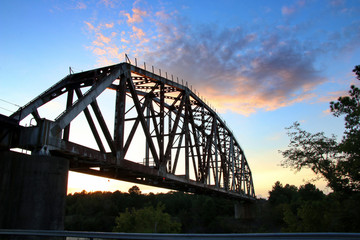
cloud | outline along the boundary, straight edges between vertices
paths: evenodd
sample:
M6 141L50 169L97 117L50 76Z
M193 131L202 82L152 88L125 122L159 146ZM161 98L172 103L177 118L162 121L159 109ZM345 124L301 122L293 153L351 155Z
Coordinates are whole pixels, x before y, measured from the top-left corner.
M77 2L75 9L77 9L82 10L87 8L87 5L85 3L81 2Z
M89 30L95 30L95 27L90 23L86 21L84 21L87 26L88 26Z
M194 28L187 24L180 24L168 17L168 21L157 22L156 28L157 36L150 41L151 48L146 48L145 43L151 40L145 37L147 33L141 28L133 25L127 32L121 31L120 37L116 43L113 38L104 36L100 31L96 30L96 40L92 43L96 46L102 46L101 50L94 47L94 52L102 63L112 63L120 58L123 52L136 48L132 53L132 56L138 56L154 65L173 73L188 82L196 89L201 89L200 94L211 100L211 104L219 111L224 112L229 110L246 115L253 113L260 109L272 110L299 102L308 100L314 97L312 90L326 79L314 67L314 58L306 52L312 51L303 44L290 38L283 37L280 32L269 35L251 32L240 27L220 29L209 25L204 25ZM99 29L88 24L91 29ZM162 14L158 17L163 19L164 15ZM130 40L124 38L130 35Z
M290 15L294 13L295 11L295 7L291 7L283 6L281 10L282 14L285 15Z
M132 26L132 29L134 33L132 36L132 37L137 38L140 40L143 39L143 38L145 35L144 31L141 29L134 26Z
M103 4L107 7L109 7L114 8L115 6L115 4L113 0L100 0L100 2L98 3Z
M133 8L132 10L133 14L132 16L128 13L124 13L124 14L127 18L127 23L131 24L138 23L142 22L143 21L143 17L147 16L147 12L145 11L141 11L141 10L137 8Z
M330 0L330 5L335 6L342 6L345 2L345 0L332 0L331 2Z
M96 47L93 51L94 54L99 55L105 55L106 53L107 52L103 49L97 48Z
M300 0L296 2L296 3L291 6L283 6L281 9L281 11L284 16L288 16L293 14L299 10L301 8L305 6L306 2L305 0Z
M113 28L114 27L114 23L108 23L110 24L107 23L105 24L106 28Z
M178 32L165 42L162 38L157 44L156 50L146 54L149 61L162 68L178 73L197 89L201 89L201 94L206 96L218 110L223 111L229 110L246 115L253 113L260 109L272 110L310 99L315 96L311 91L318 85L326 80L314 66L314 58L306 52L310 50L302 43L291 39L287 39L280 35L264 36L259 37L259 33L249 32L239 27L223 29L217 29L212 26L204 26L194 29L190 27L177 25ZM167 35L168 28L162 27L163 34Z
M309 42L298 37L300 32L304 32L309 28L307 22L295 25L285 23L281 25L255 27L256 32L250 27L220 27L216 25L205 24L197 25L191 24L188 19L179 16L177 12L157 11L142 11L133 6L131 15L125 12L120 13L126 20L115 24L95 24L84 22L93 33L92 46L88 48L97 56L99 65L107 65L122 61L125 52L129 55L165 71L186 81L195 89L200 90L200 95L211 100L211 105L221 112L231 111L247 115L254 113L260 110L270 111L304 101L316 101L315 89L327 80L317 66L320 57L326 56L330 52L337 52L344 47L343 39L347 39L346 44L357 44L355 33L350 31L342 32L334 37L337 32L333 31L324 34L321 39ZM283 14L292 14L305 5L305 1L299 1L292 6L283 7ZM312 32L306 32L311 37Z
M328 102L328 103L332 101L337 101L340 96L347 96L349 95L348 91L344 90L342 91L329 92L326 96L321 96L323 97L318 98L317 102Z
M89 22L85 21L86 26L90 33L92 38L95 39L90 43L92 45L85 47L94 53L97 57L98 65L101 66L114 64L114 62L119 62L122 55L119 51L119 47L114 43L118 34L116 31L112 31L115 25L113 22L109 23L103 23L95 25Z

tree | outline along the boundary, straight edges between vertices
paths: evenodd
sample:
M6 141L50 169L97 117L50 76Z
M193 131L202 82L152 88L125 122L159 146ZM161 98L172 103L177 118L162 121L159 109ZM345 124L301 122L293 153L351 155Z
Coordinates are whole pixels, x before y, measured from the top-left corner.
M323 192L319 190L316 186L310 183L307 183L307 184L300 186L299 190L298 191L300 200L303 201L313 201L322 200L324 197L325 196Z
M159 203L156 208L150 206L137 210L133 208L130 212L127 208L125 212L119 214L119 215L115 220L116 225L113 231L118 232L148 233L179 233L181 229L181 224L173 220L169 214L164 212L165 206Z
M326 207L322 201L305 201L296 209L296 213L293 212L290 205L287 205L284 209L284 221L287 227L283 228L283 231L290 232L325 232L329 230L327 228L329 224L328 220L325 215L326 211Z
M298 171L304 168L310 168L314 173L323 177L327 180L329 186L336 192L343 192L360 191L360 89L352 85L348 96L340 97L337 102L330 102L330 108L334 116L338 117L345 114L345 130L343 139L339 144L334 135L326 137L323 132L312 134L300 128L300 124L296 121L291 127L287 128L290 139L289 149L281 152L284 158L282 162L282 166L289 167ZM360 80L360 64L354 70L357 79Z
M131 187L131 189L130 187L128 191L130 195L141 195L141 191L139 187L135 185Z
M345 156L347 161L343 161L339 163L339 167L345 177L346 176L347 185L352 189L360 190L360 89L352 85L349 92L349 96L339 97L338 102L331 102L330 105L331 110L334 116L338 117L344 115L345 115L345 129L344 136L342 141L339 145L339 149L343 152ZM357 79L360 80L360 65L354 67L353 73L354 71Z
M300 124L296 121L291 127L287 128L290 139L290 143L287 150L281 152L284 158L281 165L299 171L304 168L309 168L316 174L321 176L327 180L330 187L335 191L342 189L341 172L339 172L338 164L344 155L339 150L335 135L331 137L326 137L323 132L312 134L300 128Z
M278 180L273 187L271 192L270 190L269 193L269 203L273 205L285 204L290 203L295 200L298 196L297 192L298 190L296 186L287 184L286 184L284 188L283 186Z

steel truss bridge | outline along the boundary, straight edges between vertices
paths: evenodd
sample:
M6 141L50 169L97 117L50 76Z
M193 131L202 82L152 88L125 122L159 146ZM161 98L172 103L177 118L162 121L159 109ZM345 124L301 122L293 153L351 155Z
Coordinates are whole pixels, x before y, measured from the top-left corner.
M68 75L24 106L10 116L0 116L0 150L19 148L31 152L31 154L59 156L69 159L70 170L114 179L195 193L218 194L247 201L255 200L252 174L243 150L231 131L213 109L212 109L188 87L154 73L125 62L119 64ZM89 137L83 136L80 144L72 140L72 136L83 129L90 128L96 147L90 147L83 143ZM57 106L58 99L64 99L63 109L51 107L57 116L51 120L42 116L45 106ZM81 122L81 126L74 126L74 122L82 115L83 112L86 120ZM104 117L109 108L112 115L111 120ZM30 125L25 126L24 121L31 118Z

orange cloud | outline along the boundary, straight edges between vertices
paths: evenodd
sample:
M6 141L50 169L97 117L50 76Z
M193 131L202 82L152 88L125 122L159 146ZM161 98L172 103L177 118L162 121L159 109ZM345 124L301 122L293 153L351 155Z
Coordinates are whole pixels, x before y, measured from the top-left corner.
M154 13L143 11L133 7L132 14L121 12L127 21L113 23L94 25L85 21L88 28L93 31L92 47L88 47L96 56L100 66L113 64L124 60L124 53L128 53L132 57L139 57L156 66L182 78L192 84L194 89L201 89L200 95L212 100L208 103L220 112L233 111L247 116L260 110L270 111L304 101L312 101L317 98L312 91L320 84L326 80L314 66L315 61L310 48L300 42L287 37L287 29L276 28L276 33L269 35L264 35L260 32L254 32L237 27L233 28L216 29L212 26L197 28L180 24L166 13L161 11ZM146 15L154 24L151 30L143 28L136 24L142 22ZM283 7L284 14L291 14L291 7ZM303 4L295 5L294 11ZM254 44L261 47L254 48Z
M139 23L143 21L143 17L147 16L147 12L145 11L141 11L140 9L134 8L131 10L133 11L133 15L132 16L128 13L123 14L129 19L127 19L127 23L131 24L135 23Z
M97 55L104 55L106 52L104 49L96 48L93 50L93 54L94 53Z
M340 91L330 92L325 96L318 98L317 102L328 102L335 101L341 96L348 96L349 94L348 92L344 90L345 91Z
M113 28L114 27L114 23L109 23L111 24L105 24L106 28Z
M98 32L97 35L97 39L99 42L108 43L109 43L111 39L109 37L105 37L102 33Z
M87 25L90 30L94 30L95 28L91 23L84 21L86 25Z
M127 43L131 42L123 38L121 38L121 42Z
M316 95L312 93L308 93L300 95L290 99L285 96L277 96L272 98L268 98L264 95L246 90L242 91L237 88L230 89L225 92L213 86L208 85L208 86L202 89L200 93L203 96L205 96L205 101L216 109L218 112L223 113L229 110L243 115L248 116L254 113L259 109L263 109L267 111L272 111L284 107L292 105L296 103L306 101L311 99L315 97Z
M132 36L134 39L135 37L141 40L145 35L144 31L141 29L134 26L132 26L132 29L134 33Z
M116 31L109 32L110 28L112 31L115 25L113 22L109 23L102 23L97 25L93 25L93 24L85 21L85 23L95 39L92 42L92 46L86 46L91 51L97 56L98 62L97 66L103 66L113 64L116 62L119 62L123 55L123 53L119 54L119 47L115 44L116 38L118 34ZM140 31L138 29L137 34L140 36L142 36Z

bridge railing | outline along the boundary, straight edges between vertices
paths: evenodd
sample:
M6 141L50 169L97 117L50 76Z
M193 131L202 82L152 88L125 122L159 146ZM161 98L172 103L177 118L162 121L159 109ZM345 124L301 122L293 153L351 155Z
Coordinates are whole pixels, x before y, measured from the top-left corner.
M0 229L0 236L14 236L23 237L27 236L46 237L63 237L70 240L79 238L84 239L122 239L145 240L171 240L169 239L186 240L190 239L197 240L203 240L207 239L218 240L236 239L245 240L260 240L279 239L283 240L306 239L318 239L341 240L360 239L360 233L262 233L240 234L164 234L142 233L113 233L91 232L64 231L44 230L16 230Z

